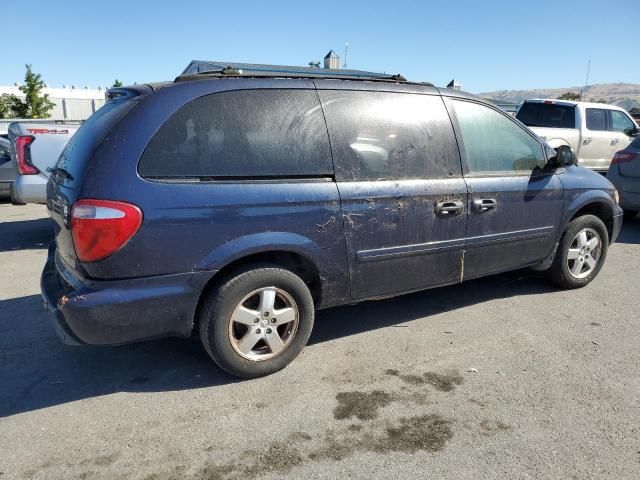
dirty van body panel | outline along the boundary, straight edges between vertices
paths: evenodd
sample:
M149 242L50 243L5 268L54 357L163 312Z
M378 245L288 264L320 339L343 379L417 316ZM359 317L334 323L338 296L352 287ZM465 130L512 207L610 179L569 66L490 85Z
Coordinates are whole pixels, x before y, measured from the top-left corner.
M337 182L342 204L342 220L347 240L352 298L358 300L400 293L460 282L466 219L464 214L467 191L462 175L460 159L451 124L442 99L435 88L418 86L397 89L383 85L372 91L342 82L328 81L318 86L330 136ZM453 210L443 213L443 205Z
M477 102L473 97L455 92L448 92L445 99L459 144L464 174L468 189L467 220L463 280L539 264L553 252L559 235L564 228L561 224L564 205L564 187L554 170L546 170L546 156L542 145L531 131L496 107ZM485 115L486 124L474 125L481 128L492 123L494 129L489 139L479 137L474 130L472 111L476 115ZM530 145L537 156L535 169L518 163L524 145ZM511 138L519 139L514 151L504 154L503 143ZM490 142L495 136L503 139L500 143Z
M466 188L463 179L439 180L413 180L366 182L341 182L339 186L343 204L343 219L349 248L353 298L360 299L456 283L460 281L462 254L465 231L465 214L443 218L436 215L436 204L445 201L466 203Z
M611 215L611 224L607 225L611 235L610 243L616 242L622 223L622 209L614 202L615 187L607 178L590 169L571 165L559 178L564 186L565 192L563 217L559 228L564 229L569 222L579 210L588 205L597 205L603 207L604 211Z
M313 182L221 183L177 184L154 182L147 182L130 201L143 205L144 219L143 226L127 246L127 255L115 255L102 261L85 265L86 270L92 278L111 278L125 272L132 277L199 271L217 271L234 261L248 255L273 251L284 251L300 254L317 266L323 286L323 298L328 305L348 297L348 272L343 267L346 263L345 239L340 220L340 207L337 189L334 182L327 180ZM145 203L145 198L154 198L153 203ZM151 255L162 260L153 262Z
M467 235L465 247L464 280L539 263L553 251L561 226L564 203L563 187L557 175L550 173L530 176L508 176L466 177L469 193ZM474 202L483 199L490 199L496 202L495 210L487 212L480 212L474 209Z
M106 137L94 155L95 161L89 165L78 198L123 199L141 208L144 222L136 235L116 254L96 262L76 265L82 275L94 279L143 277L201 271L214 272L244 256L271 251L286 251L302 255L318 268L323 290L321 307L348 301L349 289L345 239L340 220L340 203L336 184L330 176L318 178L197 179L172 179L142 178L138 171L139 161L157 131L177 110L192 100L223 91L280 89L315 90L311 81L275 80L271 81L249 80L237 81L224 79L210 82L185 82L160 90L140 101L140 108L134 108ZM105 182L102 169L108 165L121 171L117 181Z

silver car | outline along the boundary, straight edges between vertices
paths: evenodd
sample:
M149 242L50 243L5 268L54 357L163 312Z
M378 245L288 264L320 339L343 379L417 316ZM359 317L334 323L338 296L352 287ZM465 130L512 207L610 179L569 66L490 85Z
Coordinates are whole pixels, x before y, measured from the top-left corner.
M613 158L606 177L616 186L620 196L620 206L624 209L625 218L635 218L640 210L640 137L636 137L634 141L624 149L616 153Z
M11 185L13 183L16 172L11 160L9 140L0 136L0 198L6 198L10 196Z
M15 179L13 183L11 196L14 203L46 203L46 186L50 173L71 137L79 128L78 124L47 123L39 122L17 122L9 124L8 129L12 161L16 171Z

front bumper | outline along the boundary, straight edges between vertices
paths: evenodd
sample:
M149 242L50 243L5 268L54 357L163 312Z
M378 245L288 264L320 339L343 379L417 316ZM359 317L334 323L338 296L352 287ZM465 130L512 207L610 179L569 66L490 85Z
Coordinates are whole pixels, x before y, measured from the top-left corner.
M49 246L48 258L41 277L41 289L45 306L52 316L55 323L56 331L63 342L69 344L115 345L168 336L190 337L200 294L214 272L199 272L132 279L101 281L82 279L72 273L66 265L56 254L55 242Z
M614 243L617 239L622 227L623 219L623 212L620 207L616 207L615 213L613 217L612 234L610 240L610 244Z

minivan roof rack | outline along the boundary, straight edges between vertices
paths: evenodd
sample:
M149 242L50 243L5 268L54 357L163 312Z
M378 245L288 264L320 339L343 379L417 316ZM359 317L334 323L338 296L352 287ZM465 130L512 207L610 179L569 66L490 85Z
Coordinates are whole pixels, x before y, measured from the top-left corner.
M186 69L174 81L178 82L196 80L207 78L240 77L285 78L314 78L381 81L394 82L407 82L406 78L399 74L394 75L349 69L332 69L305 67L270 65L224 62L214 62L192 61Z

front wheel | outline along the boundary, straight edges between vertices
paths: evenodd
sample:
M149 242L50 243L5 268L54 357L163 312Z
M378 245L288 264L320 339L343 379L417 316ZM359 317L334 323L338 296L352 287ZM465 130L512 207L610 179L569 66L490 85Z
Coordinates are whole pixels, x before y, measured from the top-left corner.
M207 352L222 369L233 375L245 378L259 377L273 373L285 367L299 355L309 339L314 324L314 304L310 291L302 279L290 271L271 265L248 267L237 272L209 294L200 317L200 338Z
M608 232L603 222L598 217L591 215L584 215L571 221L565 230L557 250L553 263L547 273L551 280L562 288L579 288L587 285L597 276L605 261L608 249Z

